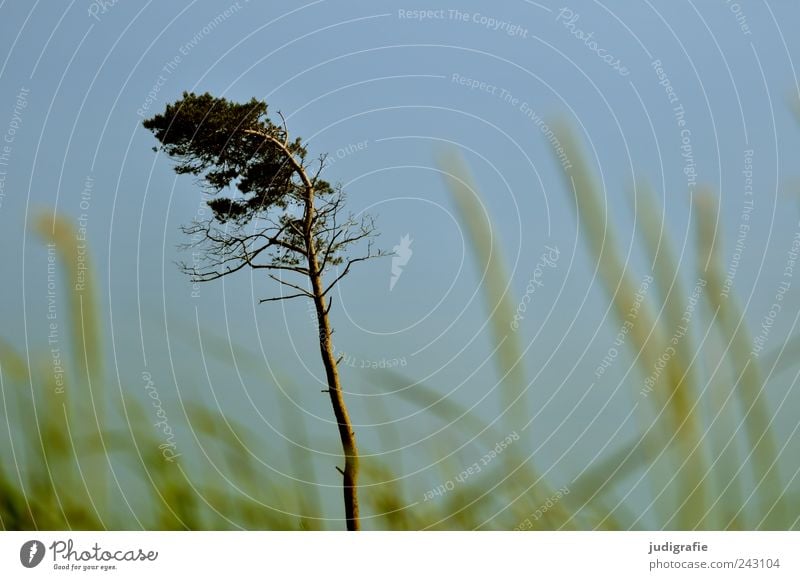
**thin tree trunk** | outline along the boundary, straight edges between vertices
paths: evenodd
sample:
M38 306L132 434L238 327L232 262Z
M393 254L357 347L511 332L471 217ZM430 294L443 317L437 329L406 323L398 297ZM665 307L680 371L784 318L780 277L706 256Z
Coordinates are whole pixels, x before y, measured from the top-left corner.
M345 402L339 378L337 361L334 357L328 313L324 291L324 287L314 244L312 221L314 213L314 193L312 188L307 186L307 201L305 216L305 234L309 273L318 321L320 351L326 375L329 395L337 422L341 442L345 458L344 470L338 469L343 477L343 489L347 530L356 531L360 529L359 512L357 492L358 466L358 453L355 435Z
M343 476L343 488L347 529L352 531L360 529L358 500L357 496L358 456L355 435L341 388L337 365L334 355L331 339L331 332L326 307L326 301L322 293L322 284L319 276L313 276L312 281L313 292L315 296L314 300L319 324L319 335L321 354L326 374L329 394L338 425L339 433L345 458L344 470L340 470Z

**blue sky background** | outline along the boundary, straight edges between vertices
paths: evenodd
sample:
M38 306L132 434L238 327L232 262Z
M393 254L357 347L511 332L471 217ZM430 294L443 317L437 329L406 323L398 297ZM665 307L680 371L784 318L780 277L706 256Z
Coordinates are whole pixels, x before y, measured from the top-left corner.
M524 365L533 381L530 400L542 410L530 429L532 443L556 433L534 456L555 482L566 482L591 459L630 413L638 388L618 384L629 364L616 364L594 387L594 370L613 341L616 329L562 178L548 142L524 111L533 110L549 121L562 117L575 127L601 181L610 219L637 280L648 273L629 203L633 179L643 178L656 188L688 285L695 279L694 232L679 127L651 62L660 60L685 110L699 182L719 191L728 258L742 212L745 150L753 150L755 205L752 227L734 286L755 328L770 306L797 224L799 125L791 108L799 90L794 60L800 53L793 23L800 21L800 5L789 1L742 1L739 21L731 3L679 1L538 3L519 0L497 4L458 2L468 21L451 18L449 4L385 2L118 2L102 10L87 0L0 3L0 130L10 129L19 91L30 91L13 139L0 212L0 241L6 274L1 290L2 336L33 356L46 347L46 252L29 227L32 214L46 210L77 219L83 212L99 290L111 384L145 401L140 372L151 372L186 447L192 444L180 401L199 400L234 416L268 442L287 435L280 391L285 388L308 421L315 451L338 453L328 398L318 394L323 376L306 304L256 305L277 288L246 273L200 288L199 299L173 262L181 259L179 225L188 222L203 204L191 178L174 176L169 160L151 151L155 141L140 123L188 90L245 100L255 96L285 115L291 132L304 137L312 154L330 153L335 160L326 177L345 186L352 210L376 213L381 246L389 250L407 233L413 238L413 257L390 293L390 259L365 264L343 283L333 310L336 346L361 361L404 360L403 373L451 395L488 421L498 418L497 383L477 270L434 156L448 142L461 149L476 179L512 276L513 303L520 299L546 243L561 250L519 332L527 351ZM469 439L451 428L452 439L432 435L442 424L393 397L374 397L382 391L376 371L349 367L343 374L364 450L390 454L382 440L388 421L404 446L402 469L424 483L430 463ZM620 76L565 27L562 7L580 16L574 23L631 72ZM798 439L789 437L800 397L792 392L775 419L790 456L798 451ZM778 348L791 332L800 297L794 288L768 342ZM256 362L237 371L223 360L228 340L256 354ZM319 481L336 486L335 457L320 455ZM446 17L422 22L400 16L400 10L443 10ZM475 13L522 28L515 36L483 25ZM494 94L454 83L454 74L498 87ZM770 386L772 401L780 401L791 383L790 372ZM86 176L95 180L89 208L80 209ZM272 466L286 464L268 448L253 451ZM620 442L638 430L631 418L618 435ZM198 326L204 341L205 361L199 353Z

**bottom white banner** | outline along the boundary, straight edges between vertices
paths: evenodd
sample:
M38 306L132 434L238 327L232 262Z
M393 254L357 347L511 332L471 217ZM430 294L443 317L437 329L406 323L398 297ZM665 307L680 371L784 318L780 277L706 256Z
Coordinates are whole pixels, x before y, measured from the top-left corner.
M0 578L168 578L187 573L202 573L204 578L226 577L367 579L382 578L461 578L562 577L580 574L621 579L662 578L800 578L798 559L800 532L420 532L363 532L359 533L327 532L5 532L0 533Z

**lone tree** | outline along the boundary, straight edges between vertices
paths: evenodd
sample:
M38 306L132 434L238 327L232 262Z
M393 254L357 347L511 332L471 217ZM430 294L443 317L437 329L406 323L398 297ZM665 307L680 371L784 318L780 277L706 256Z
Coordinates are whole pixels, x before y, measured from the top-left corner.
M194 175L213 197L208 203L212 215L207 221L196 220L181 229L191 240L183 247L195 249L195 260L180 267L195 281L204 282L219 279L244 269L261 270L289 292L261 300L267 302L304 298L313 300L318 322L320 352L345 459L342 475L347 530L359 530L359 512L357 495L358 455L355 435L344 399L331 339L332 333L328 315L332 304L328 294L356 263L385 254L372 248L375 231L372 217L344 214L344 192L319 178L326 164L324 154L315 161L313 171L307 160L307 151L300 138L290 139L283 116L279 125L268 119L267 103L254 99L246 103L236 103L207 94L184 93L181 99L166 107L165 112L144 121L144 127L153 132L163 151L176 162L175 173ZM358 257L347 257L346 250L364 240L367 246ZM325 274L333 268L332 279L326 283Z

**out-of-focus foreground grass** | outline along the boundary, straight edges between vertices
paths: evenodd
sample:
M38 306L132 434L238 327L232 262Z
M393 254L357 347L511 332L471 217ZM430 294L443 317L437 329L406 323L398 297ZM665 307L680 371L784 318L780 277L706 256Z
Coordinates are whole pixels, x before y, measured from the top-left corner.
M632 529L651 527L617 492L625 478L638 477L649 483L660 529L798 529L800 498L788 491L798 467L782 456L771 425L773 413L763 395L765 377L751 353L752 340L733 294L721 300L723 280L715 198L709 191L696 195L698 272L689 277L702 281L701 300L709 331L717 334L724 346L713 372L703 377L701 361L708 358L694 335L698 325L682 323L692 291L681 284L686 275L672 254L652 192L638 185L635 208L643 245L651 259L654 291L641 300L632 270L621 258L594 178L569 130L563 126L556 133L571 166L564 171L569 195L577 201L576 213L618 323L623 325L632 305L641 302L635 323L628 327L629 347L637 368L627 376L637 397L644 381L658 367L658 376L643 399L640 436L603 455L567 487L552 487L530 459L536 442L516 440L488 468L445 491L436 501L416 501L427 492L408 488L402 477L381 460L380 449L367 449L362 464L362 500L366 529ZM28 359L9 343L0 339L0 409L11 443L0 455L0 526L7 530L50 529L319 529L340 527L320 516L320 498L307 486L277 485L255 462L245 442L254 443L243 427L198 405L184 405L195 436L222 456L226 473L196 474L181 456L170 459L148 413L121 391L122 405L106 418L106 370L102 367L95 295L90 285L76 283L83 276L72 226L49 215L34 225L53 250L48 259L67 281L70 322L59 330L65 348ZM533 414L519 339L511 332L515 307L498 246L465 166L457 155L448 151L439 161L479 270L485 273L482 287L505 413L503 420L489 425L443 394L446 389L423 385L390 371L382 375L382 385L448 424L480 436L487 449L523 428ZM137 480L138 509L112 490L124 488L129 480ZM431 461L441 468L441 481L448 481L462 467L446 461ZM296 466L308 465L304 452L294 445L290 454ZM705 409L698 392L708 387L717 405ZM54 374L55 362L72 372ZM303 425L300 413L286 424ZM685 328L677 342L672 341L678 328ZM732 443L742 432L745 445ZM778 360L775 353L761 360Z

